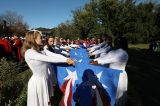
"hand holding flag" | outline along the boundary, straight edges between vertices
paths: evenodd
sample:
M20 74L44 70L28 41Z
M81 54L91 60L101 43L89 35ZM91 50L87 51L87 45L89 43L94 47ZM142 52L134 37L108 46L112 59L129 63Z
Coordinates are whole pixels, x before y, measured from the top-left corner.
M76 61L73 59L67 59L67 64L72 65L74 65Z
M96 61L92 60L91 59L90 64L97 65L99 63Z

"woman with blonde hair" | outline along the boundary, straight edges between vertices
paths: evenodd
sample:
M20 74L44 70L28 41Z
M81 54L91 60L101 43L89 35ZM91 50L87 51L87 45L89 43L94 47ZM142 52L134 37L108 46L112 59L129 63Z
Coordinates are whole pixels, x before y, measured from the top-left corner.
M55 57L51 56L48 56L41 53L40 48L43 44L42 43L41 32L39 31L30 31L26 33L25 42L24 40L22 51L22 55L25 59L26 62L30 68L33 74L30 79L28 83L28 89L27 102L27 106L51 106L49 90L49 86L48 79L49 81L48 72L48 63L52 62L53 63L67 63L70 65L75 63L75 61L73 60L60 55Z

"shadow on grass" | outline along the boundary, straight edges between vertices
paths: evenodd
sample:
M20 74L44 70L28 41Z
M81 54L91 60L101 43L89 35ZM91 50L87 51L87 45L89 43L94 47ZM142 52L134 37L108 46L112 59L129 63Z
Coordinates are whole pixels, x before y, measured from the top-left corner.
M129 59L126 71L127 71L129 83L128 90L128 106L159 106L160 104L160 89L159 85L160 79L160 55L152 53L150 53L145 49L137 49L133 48L135 49L129 49L128 53L129 55Z

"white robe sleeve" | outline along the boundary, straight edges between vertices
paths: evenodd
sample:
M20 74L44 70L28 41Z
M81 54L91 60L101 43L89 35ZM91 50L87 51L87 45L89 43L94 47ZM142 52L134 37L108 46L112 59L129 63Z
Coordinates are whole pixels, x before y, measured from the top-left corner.
M116 55L112 54L112 52L109 53L102 57L100 57L96 59L93 60L99 62L97 63L102 65L107 64L114 63L118 61L119 61L119 60Z
M106 43L102 43L98 45L94 48L92 49L91 49L90 53L94 52L95 51L99 50L108 46ZM105 45L104 47L102 46Z
M62 52L60 53L67 55L68 53L67 52L62 50Z
M30 49L26 51L25 56L26 61L29 60L36 60L48 62L59 63L65 63L67 60L67 58L61 55L53 53L47 50L45 52L46 55L40 53L32 49Z
M45 52L47 56L51 56L57 58L57 59L61 59L63 62L65 59L65 62L67 58L68 60L68 58L60 54L55 53L51 52L48 50L45 51Z
M60 46L61 49L67 49L65 48L73 49L71 47L67 46Z
M93 52L92 55L98 55L98 54L106 52L109 48L110 50L110 46L106 45L102 48L100 48L100 49Z
M94 61L98 61L98 63L103 65L106 64L114 63L119 62L125 62L125 64L128 60L128 56L127 52L121 49L119 49L111 51L102 57L100 57L96 59L94 59Z
M55 49L59 50L59 48L55 46Z
M43 49L42 53L48 55L52 56L56 56L57 55L62 56L62 55L55 53L51 52L50 54L50 52L47 48L47 46L44 46L44 51ZM65 55L67 55L67 52L62 50L62 52L61 53ZM47 53L48 53L49 54L47 54ZM64 57L64 56L63 55L63 57Z
M96 45L90 48L92 49L89 51L90 53L94 51L98 48L99 48L101 44L97 44L99 45Z
M43 48L44 50L48 50L46 49L48 48L46 44Z
M70 46L65 46L65 48L74 49Z
M60 46L60 49L66 49L66 47L64 46Z

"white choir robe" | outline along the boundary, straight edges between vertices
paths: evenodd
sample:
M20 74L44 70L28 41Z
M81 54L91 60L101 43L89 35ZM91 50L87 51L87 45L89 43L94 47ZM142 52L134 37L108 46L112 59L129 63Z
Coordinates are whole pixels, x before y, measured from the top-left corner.
M75 44L70 44L69 46L72 48L79 48L79 45Z
M61 54L68 55L68 52L64 51L63 49L61 53ZM48 48L46 44L43 49L46 50L48 50L46 49ZM56 49L58 50L60 49L55 46L56 47L52 49Z
M60 49L65 49L69 48L70 49L74 49L72 47L64 45L63 47L61 44Z
M28 49L25 53L25 60L31 70L33 74L29 80L28 85L27 103L27 106L48 106L48 102L50 101L50 83L48 83L50 79L49 80L48 71L49 66L48 66L50 62L53 63L66 63L67 60L68 59L61 56L46 56L51 54L50 53L50 52L45 53L48 55L45 55L33 49Z
M128 53L122 49L116 49L118 50L113 50L109 52L105 55L96 59L94 59L94 61L98 61L98 64L105 65L105 64L109 64L109 68L120 70L124 71L121 73L120 74L119 78L117 91L116 96L116 106L124 106L124 105L126 101L126 96L128 81L127 73L126 73L125 69L128 59Z
M98 44L90 48L91 50L88 52L91 53L95 51L95 50L100 49L103 45L107 44L104 42L99 44Z
M57 81L56 72L55 73L56 69L55 71L56 68L53 63L49 63L48 68L49 81L50 85L51 86L49 90L50 90L50 96L54 96L53 91L54 90L53 87ZM66 57L60 54L58 54L51 52L48 50L47 49L45 46L44 49L42 52L44 54L48 56L57 57L63 58L64 59L68 59ZM63 60L62 61L63 63Z
M90 54L95 55L95 59L96 58L102 54L103 53L107 53L111 48L112 47L106 44L103 48L99 48L101 49L95 51L92 53Z

